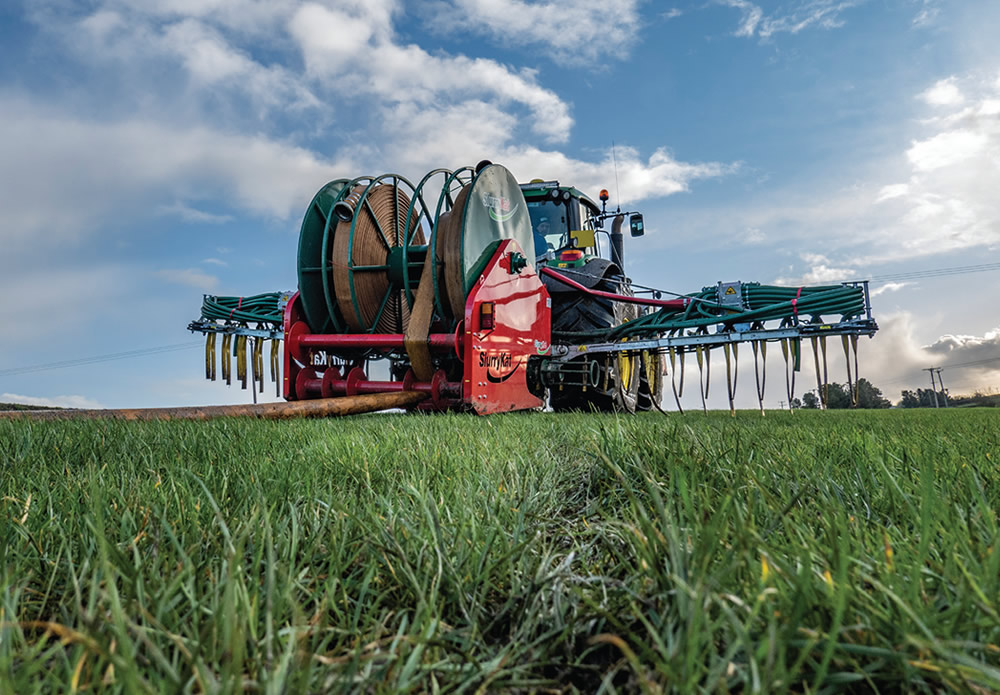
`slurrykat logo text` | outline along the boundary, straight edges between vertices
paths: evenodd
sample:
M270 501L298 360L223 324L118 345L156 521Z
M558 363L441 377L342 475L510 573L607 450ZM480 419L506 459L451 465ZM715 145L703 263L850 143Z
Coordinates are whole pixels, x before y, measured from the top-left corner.
M511 207L511 201L507 198L487 193L482 193L482 203L484 207L488 208L490 217L495 221L504 222L510 219L516 210L516 206Z
M510 352L502 352L494 354L489 354L482 350L479 354L479 367L487 369L487 380L493 383L502 383L511 377L516 371L521 361L514 363Z

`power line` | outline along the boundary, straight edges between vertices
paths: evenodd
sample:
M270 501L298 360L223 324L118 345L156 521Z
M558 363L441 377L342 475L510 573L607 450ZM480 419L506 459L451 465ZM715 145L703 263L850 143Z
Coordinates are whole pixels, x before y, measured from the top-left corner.
M1000 262L983 264L907 271L862 277L854 277L828 278L823 281L827 283L844 282L867 282L877 284L887 284L905 281L993 271L1000 271Z
M1000 270L1000 262L974 265L911 271L889 274L877 275L866 278L869 282L884 283L920 279L993 271Z
M989 358L962 363L952 364L945 364L941 367L935 367L930 369L939 370L960 369L979 366L993 362L1000 361L1000 356ZM891 385L913 380L917 378L916 371L909 375L895 379L881 382L884 385ZM919 371L929 371L926 367Z
M104 362L167 353L195 347L201 345L200 341L194 343L190 342L128 351L35 365L11 368L0 370L0 377L7 376L14 376L58 369L82 366Z
M947 364L941 368L948 369L964 368L981 365L989 362L1000 361L1000 356L996 357L979 360L963 363L949 365Z

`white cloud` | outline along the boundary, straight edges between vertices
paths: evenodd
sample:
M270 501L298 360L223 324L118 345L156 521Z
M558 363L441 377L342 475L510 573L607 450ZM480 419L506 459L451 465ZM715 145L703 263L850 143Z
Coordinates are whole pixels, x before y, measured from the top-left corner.
M362 66L349 70L345 70L353 60L373 51L372 41L378 28L386 39L387 26L374 27L370 16L365 15L363 5L358 8L359 17L348 12L325 7L315 3L306 3L299 8L289 20L289 31L298 42L310 72L324 74L342 72L345 80L356 83L359 77L357 73L366 70Z
M1000 357L1000 329L988 332L983 336L943 336L926 346L914 336L917 321L909 311L879 316L880 330L872 341L871 347L865 347L865 340L860 347L861 376L869 379L891 399L898 400L901 389L929 388L929 376L922 370L932 367L942 367L947 385L963 384L969 390L994 386L1000 378L1000 361L981 362L982 360ZM966 365L970 362L980 362L975 365Z
M1000 201L997 197L995 183L1000 173L1000 121L993 105L1000 100L1000 85L968 79L963 99L959 100L942 97L925 101L936 110L951 107L952 111L923 122L927 135L913 141L905 153L907 164L911 167L908 184L884 187L880 196L889 218L881 217L883 225L874 239L884 245L894 244L897 248L885 252L890 257L903 258L975 247L988 247L1000 243ZM942 83L938 82L929 92L939 91ZM887 190L897 194L890 197L884 195ZM957 81L951 77L947 84L954 85Z
M868 379L876 386L882 389L885 396L893 400L898 400L900 390L922 386L925 375L920 371L933 364L932 359L923 349L914 336L915 325L913 316L907 312L878 315L880 330L871 341L860 341L859 349L860 376Z
M218 197L253 213L283 218L303 209L313 191L337 173L354 170L356 166L344 160L324 161L308 150L264 137L235 135L203 127L184 129L141 120L98 122L66 116L25 101L0 98L0 181L0 204L5 220L3 235L5 243L55 244L94 232L98 222L113 213L117 217L143 214L156 200ZM61 191L61 205L52 205L51 190Z
M877 203L907 195L909 192L909 185L904 183L905 184L893 184L882 187L875 201Z
M935 0L916 0L921 6L917 13L912 20L912 25L917 28L921 28L930 26L934 24L940 14L940 9L937 5Z
M569 104L539 82L538 72L487 59L427 50L400 40L394 24L401 8L395 0L360 3L244 0L171 0L153 4L132 0L102 0L82 16L56 0L38 0L33 17L57 47L60 40L81 63L110 72L142 96L138 113L113 102L96 117L67 117L58 110L0 95L0 127L7 137L0 144L0 176L24 183L0 191L0 201L18 234L28 238L38 229L56 229L63 239L97 226L112 210L118 220L150 209L196 223L222 223L230 218L229 210L205 212L192 203L222 199L238 210L282 218L298 213L316 188L330 178L373 170L402 170L418 177L431 168L469 164L488 157L522 171L549 171L582 186L606 186L613 173L608 156L592 163L568 157L549 147L568 140L573 124ZM631 201L685 191L692 180L726 175L735 165L680 162L662 147L645 159L623 146L619 171L623 196ZM619 45L610 38L636 29L638 0L616 8L609 34L605 33L607 6L588 0L586 4L522 3L528 16L574 18L602 36L601 45ZM307 140L334 110L362 114L362 120L338 122L337 132L348 142L329 159L295 142ZM263 114L279 108L292 118L281 126L282 140L267 136L267 120L249 136L235 133L249 124L231 114L245 111L245 99ZM477 0L460 11L500 18L499 6L491 0ZM46 206L40 180L67 193L66 206ZM147 79L150 72L166 77L152 90ZM184 76L181 87L164 87L178 74ZM559 37L580 35L575 32L555 32ZM532 143L528 129L543 141ZM308 118L295 109L311 108Z
M501 159L500 153L514 139L518 120L495 105L480 100L469 100L458 104L437 106L403 103L386 107L386 117L389 122L398 124L394 140L384 146L384 159L406 171L419 172L433 168L435 162L468 162L473 164L488 154L499 162L509 165L505 158ZM467 127L471 123L477 123L476 128ZM441 133L448 133L448 137L441 137Z
M967 130L957 130L936 135L926 140L914 142L906 154L908 159L918 172L925 172L957 164L983 153L989 143L989 137L986 133Z
M159 91L183 99L198 95L198 110L225 109L232 116L248 117L240 99L249 99L259 122L272 114L306 110L314 123L328 118L342 102L380 113L383 106L408 102L430 106L470 98L492 100L506 109L523 108L531 112L530 127L551 142L565 142L573 123L568 106L554 92L539 85L534 70L513 68L490 59L429 52L414 44L403 44L397 38L393 22L400 4L391 0L352 3L336 1L325 3L284 1L271 4L242 0L195 2L142 3L129 0L104 0L98 11L80 18L57 4L37 13L36 22L75 50L80 61L102 67L112 66L132 79L141 91L150 71L169 76L179 71L191 93L169 89L170 79L161 80ZM176 98L163 108L178 109ZM273 56L267 63L259 55Z
M259 118L278 110L284 112L318 107L321 103L305 82L294 71L276 63L266 64L254 59L248 50L232 44L226 34L231 27L225 22L209 23L213 16L192 10L185 16L178 13L162 15L155 12L153 3L132 6L107 0L104 7L84 18L52 12L42 14L43 27L72 49L81 61L128 76L138 83L154 69L160 80L158 98L175 101L177 93L170 90L172 70L180 70L189 88L210 102L216 102L224 96L249 99Z
M767 39L776 34L783 33L797 34L807 28L814 26L825 29L840 28L844 23L840 16L843 12L860 4L862 0L802 0L789 6L781 7L771 16L766 15L761 7L747 0L716 0L720 4L741 10L740 24L733 35L743 37L756 37Z
M206 291L214 289L218 285L219 280L216 276L210 275L200 270L193 268L186 269L163 269L156 272L156 275L167 282L187 286Z
M534 46L560 63L572 63L584 60L595 60L605 55L614 58L626 57L638 34L640 23L637 0L620 0L610 5L604 0L578 0L568 3L557 0L537 0L529 3L522 0L448 0L434 5L429 22L432 29L453 33L458 32L489 36L502 45ZM663 14L666 20L680 15L681 11L675 8Z
M858 278L858 271L849 267L838 267L831 265L829 260L822 256L811 256L806 253L804 259L811 267L801 275L780 277L775 282L780 285L795 286L822 285L838 283Z
M932 118L912 121L919 132L896 158L869 164L873 170L892 172L893 184L873 179L856 183L834 195L817 195L800 207L787 202L746 213L738 223L763 229L771 240L781 238L784 228L809 250L820 237L829 257L825 263L807 263L807 269L784 274L790 280L833 278L838 271L846 274L839 279L866 275L865 267L975 248L990 249L1000 244L1000 201L995 192L1000 172L1000 84L971 76L949 79L962 86L963 99L950 106L932 104L922 97L918 102L933 110Z
M223 224L232 221L235 217L227 214L223 215L210 213L194 208L179 202L171 205L158 206L155 211L157 215L171 215L176 216L186 222L208 224Z
M267 32L270 27L288 13L290 6L294 4L291 0L160 0L154 3L143 0L104 0L104 6L115 11L144 15L164 20L174 20L188 17L212 21L244 34L258 34Z
M228 267L229 264L225 261L215 258L206 258L201 261L204 265L205 264L215 265L223 267Z
M660 148L644 160L636 149L629 147L618 147L616 152L618 176L622 206L646 199L666 196L687 191L692 181L729 175L739 170L740 164L726 164L714 162L692 164L676 160L666 148ZM547 152L532 148L507 148L503 160L520 181L534 178L553 179L569 182L586 192L592 192L609 187L609 183L615 180L615 164L611 149L606 150L601 162L578 161L559 152Z
M573 123L568 106L555 92L538 85L534 71L527 69L517 71L494 60L456 55L432 55L416 44L403 45L396 42L389 12L370 12L364 4L354 11L332 9L308 2L297 10L289 24L291 34L299 44L309 75L337 88L346 100L362 95L377 97L379 106L392 110L397 105L437 108L442 102L458 105L467 100L478 101L486 99L501 107L520 106L530 110L530 128L550 142L566 142ZM465 128L480 126L466 123Z
M83 409L100 409L104 407L97 401L80 395L63 395L51 397L35 397L3 392L0 396L0 402L37 406L49 407Z
M300 213L317 187L338 175L358 173L359 165L345 160L324 161L308 150L259 136L239 136L203 128L183 130L145 121L95 122L60 115L30 103L0 99L0 181L0 209L4 210L3 238L9 253L20 248L77 243L101 232L102 219L146 215L149 208L190 222L221 223L230 219L230 213L207 213L180 202L156 207L157 200L220 199L244 212L284 219ZM487 154L524 177L560 177L590 192L609 185L615 174L610 151L600 161L588 162L531 146L513 145L518 120L492 104L469 100L440 110L401 103L387 113L401 124L398 140L385 143L382 155L391 167L420 174L442 163L473 163ZM664 148L643 160L633 148L618 148L619 179L624 200L633 201L685 191L694 180L718 177L736 170L733 164L679 162ZM48 190L61 190L61 205L52 206ZM450 137L437 137L443 127Z
M106 41L114 34L125 29L126 23L122 16L117 12L106 9L102 9L97 11L80 21L80 27L86 35L90 36L99 41Z
M928 104L934 106L954 106L962 103L964 98L956 83L955 77L940 80L918 96Z
M968 366L969 369L979 369L983 371L991 371L1000 370L1000 326L982 336L964 335L945 335L924 349L942 360L937 366L962 365L972 362L977 362L982 364Z
M914 283L908 282L889 282L870 291L870 296L874 297L890 292L896 292Z
M913 25L917 27L923 27L932 25L939 15L939 8L934 8L930 9L926 8L918 12L918 13L913 20Z
M746 0L720 0L721 3L741 10L743 15L739 27L734 33L737 36L753 37L758 26L763 16L763 12L760 7Z

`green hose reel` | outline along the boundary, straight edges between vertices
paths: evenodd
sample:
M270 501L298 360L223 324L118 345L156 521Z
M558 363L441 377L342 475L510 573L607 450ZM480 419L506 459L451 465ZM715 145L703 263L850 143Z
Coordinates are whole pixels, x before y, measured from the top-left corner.
M301 303L309 328L316 333L404 333L428 253L432 254L430 276L434 289L434 310L439 319L453 325L463 316L465 299L502 239L515 239L531 256L533 249L530 218L518 184L511 173L502 166L487 163L476 168L466 167L453 171L437 169L428 173L415 185L399 174L332 180L317 192L307 209L300 232L297 268Z

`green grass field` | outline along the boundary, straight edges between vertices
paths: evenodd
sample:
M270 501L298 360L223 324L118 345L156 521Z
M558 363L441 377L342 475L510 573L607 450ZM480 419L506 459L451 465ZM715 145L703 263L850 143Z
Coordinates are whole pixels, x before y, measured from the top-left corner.
M745 413L632 416L517 414L496 417L388 415L287 423L223 420L207 423L0 422L0 692L456 692L509 691L654 692L989 692L1000 690L1000 468L1000 413L994 410L955 411Z

